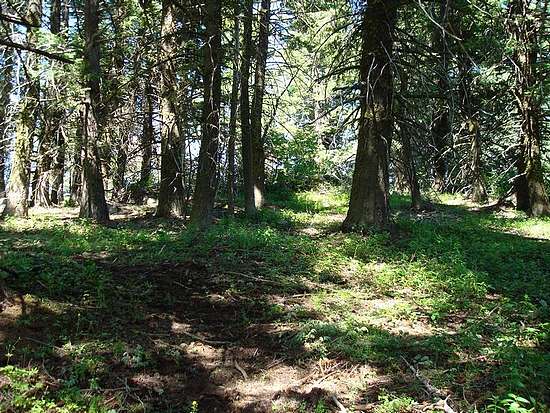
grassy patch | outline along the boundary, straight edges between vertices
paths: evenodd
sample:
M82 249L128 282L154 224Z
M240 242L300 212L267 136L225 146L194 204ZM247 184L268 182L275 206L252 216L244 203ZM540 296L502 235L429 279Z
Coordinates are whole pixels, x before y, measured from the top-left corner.
M332 358L374 368L378 376L409 379L381 386L377 395L368 396L379 412L410 411L415 400L425 397L402 359L414 364L433 384L459 399L462 410L512 411L516 407L545 412L550 378L550 219L531 219L515 214L473 212L455 199L447 199L434 212L417 215L407 210L407 198L392 198L396 227L394 234L378 233L365 237L336 231L348 204L344 194L326 189L276 198L253 222L241 217L221 220L205 233L188 231L181 222L152 219L121 221L111 228L94 225L88 221L39 215L27 220L10 219L0 226L0 278L12 296L6 305L14 307L2 323L3 338L2 401L7 411L105 412L111 407L117 411L206 411L200 392L187 380L199 371L203 381L211 379L206 355L200 367L188 344L196 336L213 343L230 342L232 346L255 346L271 360L284 354L292 368ZM46 385L47 373L56 378L56 387ZM186 391L180 404L173 400Z

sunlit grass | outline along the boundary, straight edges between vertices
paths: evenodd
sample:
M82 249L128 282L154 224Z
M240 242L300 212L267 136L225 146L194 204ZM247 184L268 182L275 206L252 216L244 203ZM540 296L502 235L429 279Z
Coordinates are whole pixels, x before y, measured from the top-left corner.
M0 272L0 276L12 289L32 294L42 303L58 309L68 304L109 310L118 315L129 311L137 321L143 316L137 310L148 303L151 285L140 278L121 286L111 266L146 268L191 262L227 283L227 293L245 297L250 290L268 297L279 294L283 303L261 304L264 314L241 314L243 325L254 322L253 316L292 327L295 333L286 338L289 348L303 346L305 359L342 358L358 363L374 364L386 374L400 374L403 357L430 371L432 382L442 387L477 395L483 406L494 395L497 405L509 392L543 404L550 379L550 219L529 219L513 212L499 213L471 212L468 205L456 197L442 196L447 205L439 205L435 212L419 215L408 212L406 196L392 198L396 229L391 233L374 233L367 237L337 231L347 207L347 197L342 192L327 189L277 197L255 220L223 218L205 233L190 231L176 221L151 220L123 222L113 228L99 226L84 220L60 219L58 215L35 215L29 220L10 219L0 224L0 268L11 268L17 275ZM84 361L70 354L77 369L63 378L70 389L100 384L106 357L148 357L108 336L82 353ZM414 393L384 399L379 406L390 409ZM31 375L13 369L22 382L39 380L34 370L25 370ZM284 301L297 293L306 293L300 304L286 307ZM92 401L79 399L75 411L87 411ZM84 334L94 320L82 320L77 332ZM66 396L43 394L44 403ZM31 407L34 399L20 402ZM68 332L65 344L72 342ZM83 376L74 382L75 373ZM96 361L94 351L102 355Z

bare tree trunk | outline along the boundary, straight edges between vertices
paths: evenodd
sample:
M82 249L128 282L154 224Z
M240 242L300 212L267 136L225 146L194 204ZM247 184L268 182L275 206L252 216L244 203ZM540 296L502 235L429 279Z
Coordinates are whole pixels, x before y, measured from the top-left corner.
M70 184L70 203L75 205L80 203L82 182L82 152L81 148L83 140L84 113L82 107L79 111L79 121L77 124L75 136L75 146L73 154L73 161Z
M107 222L109 218L107 205L105 197L105 192L98 146L101 131L100 108L100 60L99 15L98 0L86 0L84 17L85 21L85 33L86 39L84 59L85 72L88 90L84 110L84 123L83 128L84 138L83 147L84 151L82 173L82 183L80 209L80 217L92 219L99 222Z
M397 1L372 0L365 6L361 31L362 35L362 53L360 67L360 76L362 89L361 98L361 113L356 161L351 192L349 209L342 229L346 231L364 230L368 227L382 228L388 226L390 219L389 200L388 153L392 130L392 108L393 90L391 58L393 50L393 32L395 27L397 12Z
M229 139L227 151L228 163L227 183L228 205L228 211L231 216L235 211L235 195L236 177L235 150L237 134L237 123L239 99L240 67L239 68L240 48L240 24L239 15L240 9L237 3L235 9L233 38L234 42L233 55L233 67L232 88L230 106Z
M162 217L183 216L185 212L185 197L182 178L182 141L178 124L175 102L177 98L175 86L177 82L175 65L173 60L177 50L175 6L171 0L162 0L162 20L161 35L163 39L160 56L162 63L160 67L161 73L161 96L160 109L162 121L161 134L161 177L158 204L156 215Z
M8 106L10 99L10 95L12 91L12 75L13 67L12 54L6 51L5 51L2 57L2 66L0 69L0 193L0 197L4 197L4 193L6 190L5 174L9 140L8 135Z
M262 125L263 109L263 105L265 90L265 82L267 58L269 42L270 26L271 0L261 0L260 12L258 42L256 58L254 93L252 102L251 119L252 156L255 193L255 202L256 208L260 208L264 205L265 191L265 144L263 141Z
M481 203L486 202L488 198L482 173L481 162L481 144L480 127L478 121L472 117L468 122L468 129L471 140L471 167L472 187L470 197L475 202Z
M245 211L248 216L252 216L256 214L257 210L256 205L256 192L254 175L253 146L250 113L250 95L249 88L251 61L253 53L252 36L253 6L253 0L244 0L243 51L241 69L241 124L242 140L241 140L245 205Z
M195 190L193 196L193 206L190 218L192 224L202 227L209 225L211 221L216 191L216 173L219 139L221 91L222 49L221 39L222 33L222 12L221 3L217 0L206 0L205 23L207 41L205 45L203 67L204 79L204 92L203 123L201 145Z
M431 127L432 144L433 144L435 151L433 158L433 171L434 187L436 191L442 192L446 189L447 181L447 167L446 153L448 149L448 141L451 130L450 111L448 95L450 89L448 75L448 67L449 53L444 31L439 27L434 25L432 39L433 46L437 54L439 62L437 70L438 74L437 84L439 93L443 96L435 101L437 108L434 112ZM439 1L439 22L441 27L448 30L448 12L450 0Z
M508 30L514 40L514 54L513 58L516 75L514 93L521 121L520 134L520 150L517 165L520 178L516 182L517 207L532 216L543 216L550 215L550 202L544 185L541 156L542 144L541 124L542 118L542 98L537 90L541 80L537 70L539 58L539 38L545 31L543 26L546 20L544 16L540 16L532 9L530 0L510 0L509 8ZM547 4L539 6L546 9ZM541 15L547 10L541 10Z
M16 132L15 145L11 171L8 183L7 198L7 203L4 214L22 217L28 217L29 186L33 140L36 128L36 121L40 97L39 80L33 78L30 72L36 70L40 62L35 53L27 53L26 71L29 84L25 94L21 99L19 114L16 124ZM41 9L42 5L40 0L31 0L28 4L28 9L26 19L35 26L40 26ZM29 28L27 32L27 43L32 46L37 43L38 28Z
M154 137L153 114L154 109L153 100L153 93L152 80L151 76L148 76L145 86L144 93L144 117L142 134L141 139L142 155L140 173L140 179L137 185L134 196L134 201L139 205L143 204L146 194L146 188L151 180L152 164L151 166L153 151Z

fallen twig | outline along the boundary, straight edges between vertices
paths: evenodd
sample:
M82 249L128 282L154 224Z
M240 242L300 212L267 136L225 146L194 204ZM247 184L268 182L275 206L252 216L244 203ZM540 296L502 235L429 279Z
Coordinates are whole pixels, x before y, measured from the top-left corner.
M245 370L238 364L237 360L234 360L234 365L236 369L240 372L245 380L248 380L248 376Z
M209 340L196 335L188 332L182 331L181 332L177 332L188 336L189 337L206 344L218 345L227 344L232 344L232 342L224 341Z
M332 400L339 409L340 411L340 413L348 413L348 411L342 403L333 395L332 398Z
M446 413L457 413L449 406L448 401L451 395L445 395L443 392L432 385L430 383L426 378L422 376L420 372L416 369L403 357L401 357L418 380L423 384L427 391L432 397L436 397L439 399L438 403L442 403L444 405L438 408L442 409Z

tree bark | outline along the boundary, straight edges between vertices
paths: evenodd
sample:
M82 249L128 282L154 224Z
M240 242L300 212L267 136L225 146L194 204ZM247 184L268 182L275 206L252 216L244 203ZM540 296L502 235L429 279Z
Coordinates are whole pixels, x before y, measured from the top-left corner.
M363 231L370 227L382 228L387 226L390 220L389 197L388 154L392 131L392 108L393 90L391 58L393 50L393 32L395 27L397 12L397 1L371 0L365 7L361 29L362 37L362 51L360 67L361 93L361 110L357 153L348 213L343 225L343 230L348 231L358 230Z
M31 72L35 71L39 64L38 56L33 53L28 53L26 65L27 80L29 83L25 95L21 98L19 114L16 124L16 132L15 145L11 171L8 183L7 196L7 204L4 212L8 215L27 217L28 211L31 157L36 126L37 113L39 109L40 87L39 80L34 78ZM27 43L32 46L36 44L40 23L42 0L31 0L28 4L26 20L32 24L34 28L28 28L27 35Z
M255 204L256 208L260 208L264 205L265 191L265 144L263 140L262 125L263 109L263 105L265 90L265 82L267 58L268 52L270 28L271 0L261 0L259 26L258 43L256 57L254 92L252 103L251 116L251 126L253 174L255 193Z
M542 80L537 69L539 62L540 37L545 32L543 25L547 19L536 15L528 0L510 0L509 7L508 30L514 41L514 53L513 57L515 73L515 79L514 94L521 122L520 129L520 149L517 162L519 179L515 183L516 188L517 208L532 216L545 216L550 215L550 204L544 183L541 158L542 144L541 124L542 120L542 99L538 91L538 86Z
M448 67L449 53L444 31L439 27L434 24L433 27L432 43L438 58L437 73L437 85L439 93L443 96L435 101L436 108L433 114L431 130L432 143L435 149L435 153L432 160L433 164L433 169L434 189L439 192L443 192L446 188L447 182L447 165L446 154L448 147L448 141L451 131L450 112L450 108L448 96L450 87L448 76ZM450 0L444 0L439 3L439 23L446 31L448 28L448 11Z
M248 216L252 216L256 214L257 210L256 203L256 192L254 175L253 146L250 113L250 95L249 88L251 61L253 53L252 36L253 6L253 0L244 0L243 48L241 68L241 130L242 136L241 141L243 174L245 203L245 211Z
M222 12L221 3L217 0L207 0L204 21L206 29L206 43L204 47L203 78L204 86L203 121L201 145L199 159L198 171L193 199L193 206L190 218L191 223L200 227L205 227L211 223L216 191L216 172L218 153L220 120L222 48L221 40L222 32Z
M237 123L239 99L240 67L239 63L240 53L240 20L239 15L240 9L237 3L235 9L233 39L234 43L233 54L233 64L232 87L230 105L229 138L227 151L228 163L227 184L228 206L228 211L230 215L234 215L235 209L235 197L236 175L235 152L237 133Z
M80 204L80 217L93 219L98 222L107 222L109 217L102 174L101 161L98 146L100 139L101 127L100 106L100 79L101 75L100 64L99 14L98 0L86 0L84 17L85 33L86 39L84 57L84 65L87 93L84 109L84 117L83 134L84 132L81 199Z
M161 95L160 110L162 122L161 131L161 172L159 196L156 216L161 217L183 216L185 212L185 197L182 176L183 169L182 148L182 141L178 124L176 107L175 103L177 98L176 87L177 82L174 58L178 47L175 36L177 32L176 27L175 6L172 0L162 0L162 25L161 29L162 43L160 57L162 63L160 67L161 73Z

